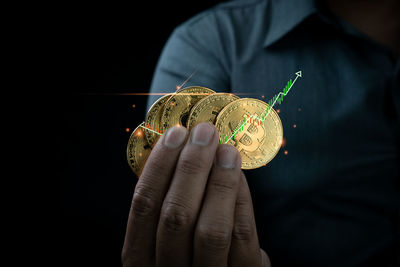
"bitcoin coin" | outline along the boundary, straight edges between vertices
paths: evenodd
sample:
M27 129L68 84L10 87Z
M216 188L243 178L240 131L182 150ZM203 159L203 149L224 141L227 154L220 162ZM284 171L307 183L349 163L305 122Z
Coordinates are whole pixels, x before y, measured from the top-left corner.
M148 126L152 127L156 131L160 131L161 129L160 122L161 124L161 117L163 113L164 107L164 106L167 101L172 95L173 94L168 94L158 99L150 108L146 116L145 123ZM149 145L153 146L156 142L160 136L160 135L146 129L144 129L145 134Z
M235 95L227 93L216 93L211 95L207 96L196 103L191 110L187 124L188 129L192 128L197 124L201 122L209 122L215 125L216 118L220 111L228 104L240 98Z
M127 156L128 162L134 173L139 177L143 169L145 163L151 151L151 146L148 144L143 128L139 125L132 133L129 139L127 149Z
M229 143L235 146L240 152L242 159L242 169L253 169L265 165L275 157L281 146L283 135L283 129L281 121L277 113L271 107L271 109L263 122L262 119L266 112L268 104L258 99L244 98L230 103L222 110L217 117L216 124L220 137L225 136ZM254 124L245 118L252 117L256 118Z
M171 96L169 100L165 104L164 110L161 118L161 122L162 130L165 131L169 128L173 126L178 124L183 126L187 126L187 120L191 109L198 101L207 96L216 93L212 90L204 87L196 86L190 86L192 87L187 87L180 90Z

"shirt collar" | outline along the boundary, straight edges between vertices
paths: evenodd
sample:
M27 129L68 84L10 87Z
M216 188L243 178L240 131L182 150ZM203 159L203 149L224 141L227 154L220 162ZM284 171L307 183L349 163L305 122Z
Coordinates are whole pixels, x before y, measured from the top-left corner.
M313 14L317 12L317 8L315 2L312 0L270 0L270 21L269 30L266 37L264 41L264 48L272 44L281 38L293 29L308 17Z

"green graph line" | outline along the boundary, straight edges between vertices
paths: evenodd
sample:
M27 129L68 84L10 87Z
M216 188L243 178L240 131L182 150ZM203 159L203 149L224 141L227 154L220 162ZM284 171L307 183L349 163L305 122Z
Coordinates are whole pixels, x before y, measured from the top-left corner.
M261 121L264 121L268 115L270 111L274 106L277 101L280 105L283 100L283 97L287 95L299 77L302 77L302 73L303 72L299 71L295 73L296 77L293 82L292 82L291 78L288 82L283 91L273 97L268 103L267 109L264 115L262 116ZM259 120L256 115L251 115L246 118L244 115L244 119L242 124L238 126L234 132L232 134L228 140L226 136L222 135L222 137L220 141L220 144L227 143L235 137L236 137L238 132L242 131L244 127L247 123L251 119ZM146 122L142 122L139 126L153 133L160 135L162 135L162 134L149 128L145 126L143 126Z
M295 73L296 77L293 82L292 82L291 78L288 82L283 91L273 97L268 103L267 109L265 114L262 116L261 121L264 121L271 110L277 101L280 105L283 100L283 97L287 95L299 77L302 77L302 73L303 72L299 71ZM231 135L229 139L227 139L223 134L222 136L222 140L220 140L220 143L225 143L225 144L234 138L237 134L239 132L243 130L243 128L251 118L258 119L256 115L250 115L247 120L245 119L243 123L244 124L239 125L236 129ZM225 142L223 141L226 140Z

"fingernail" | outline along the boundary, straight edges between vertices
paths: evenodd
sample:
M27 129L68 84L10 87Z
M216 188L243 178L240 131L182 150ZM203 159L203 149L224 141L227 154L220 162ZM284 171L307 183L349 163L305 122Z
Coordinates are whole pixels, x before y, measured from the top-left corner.
M185 140L185 139L187 132L186 128L182 126L175 126L167 130L164 140L165 147L166 146L170 148L176 148L182 145L182 144Z
M237 162L237 156L238 152L236 148L230 145L220 145L218 148L216 155L217 165L223 168L231 169L236 167Z
M210 142L213 136L215 131L213 126L211 124L207 123L201 123L197 125L196 125L193 130L191 134L191 142L195 144L203 146L207 146Z

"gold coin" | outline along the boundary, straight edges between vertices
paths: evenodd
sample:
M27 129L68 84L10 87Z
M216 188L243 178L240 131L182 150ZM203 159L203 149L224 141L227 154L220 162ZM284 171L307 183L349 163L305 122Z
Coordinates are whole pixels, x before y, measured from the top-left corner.
M228 104L240 98L235 95L227 93L216 93L211 95L207 96L196 103L191 110L187 124L188 129L192 128L197 124L201 122L209 122L215 124L217 116L222 109Z
M222 143L228 142L238 149L242 158L242 169L253 169L265 165L275 157L281 146L283 135L283 129L281 121L277 113L271 108L267 116L265 116L268 106L268 104L258 99L244 98L235 101L227 105L219 114L216 121L216 126L219 132ZM253 117L253 120L247 119Z
M128 162L134 173L139 177L143 169L145 163L151 151L151 146L148 144L143 128L139 125L132 133L129 139L127 149L127 156Z
M196 86L190 86L192 87L187 87L180 90L176 93L171 96L171 97L165 104L164 110L161 118L161 122L162 130L165 131L169 128L175 125L179 125L186 126L188 117L191 109L198 101L207 96L216 93L212 90L204 87Z
M164 107L165 104L172 95L173 94L167 94L160 98L155 102L153 104L150 108L146 116L145 122L145 126L161 134L161 117L163 113ZM147 140L149 144L149 145L153 146L156 142L160 136L160 135L157 134L147 129L144 129Z

